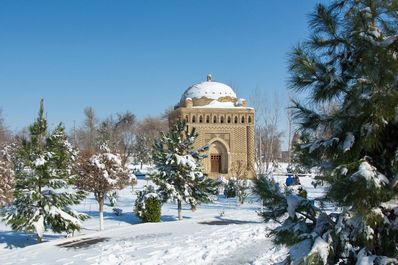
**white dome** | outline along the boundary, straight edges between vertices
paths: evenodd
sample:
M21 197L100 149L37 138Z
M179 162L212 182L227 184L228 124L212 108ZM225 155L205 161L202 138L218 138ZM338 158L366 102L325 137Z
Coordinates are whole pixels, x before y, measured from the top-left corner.
M232 89L231 87L222 83L210 81L206 81L201 83L193 85L186 90L182 96L182 101L183 101L188 98L195 99L199 99L203 97L210 99L216 100L223 97L228 97L236 99L237 97L235 93Z

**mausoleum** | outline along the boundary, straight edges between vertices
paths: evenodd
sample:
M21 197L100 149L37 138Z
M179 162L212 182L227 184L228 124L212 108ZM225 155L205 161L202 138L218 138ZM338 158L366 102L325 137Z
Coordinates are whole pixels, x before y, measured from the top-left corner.
M194 127L199 135L195 144L197 148L205 145L209 145L208 156L204 161L204 171L211 177L226 176L224 177L232 176L231 167L239 161L249 169L253 167L254 163L254 118L255 110L247 105L247 100L238 97L230 86L219 82L213 81L211 75L209 74L206 81L190 86L183 94L180 101L175 107L174 111L170 114L169 119L171 123L179 119L185 119L189 127Z

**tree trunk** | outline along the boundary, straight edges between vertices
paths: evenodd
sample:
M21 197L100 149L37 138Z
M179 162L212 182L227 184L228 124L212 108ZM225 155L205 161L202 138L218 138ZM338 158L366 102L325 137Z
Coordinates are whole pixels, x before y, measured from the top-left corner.
M181 213L182 208L182 204L181 200L177 200L178 210L178 220L182 220L183 219Z
M104 202L104 198L100 198L99 203L99 219L100 231L103 231L104 230L104 226L103 211Z
M140 162L140 167L141 171L143 167L143 162L141 160Z

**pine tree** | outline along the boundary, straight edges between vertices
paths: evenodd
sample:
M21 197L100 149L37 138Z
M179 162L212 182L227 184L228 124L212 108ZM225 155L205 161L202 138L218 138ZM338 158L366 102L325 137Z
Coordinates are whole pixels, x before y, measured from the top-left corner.
M41 101L39 115L37 119L29 128L30 134L30 139L24 139L18 149L16 157L15 176L15 187L13 205L6 214L5 219L7 224L11 225L13 230L31 232L35 231L38 241L41 241L45 230L50 229L54 232L59 233L65 232L70 233L80 229L82 220L86 220L87 216L79 213L69 207L79 203L84 197L84 193L80 191L76 191L69 188L74 184L75 178L73 174L73 166L76 154L66 138L63 125L58 125L50 135L47 131L47 121L44 117L44 112L43 101Z
M162 133L160 138L155 143L154 150L152 155L156 169L156 173L152 177L155 184L159 187L158 191L163 201L172 200L177 201L178 211L178 220L182 219L181 213L183 201L189 204L193 211L199 203L211 201L211 195L216 194L217 190L217 183L214 181L205 177L202 172L201 161L205 156L203 153L207 148L194 149L193 145L198 135L194 128L190 131L186 125L185 121L177 121L172 127L168 133Z
M135 179L131 176L127 167L122 164L122 160L119 154L110 151L106 144L102 144L101 152L93 155L87 159L83 158L79 166L79 176L77 180L77 186L83 190L89 192L93 192L94 196L98 203L99 207L99 224L100 230L104 230L104 222L103 218L104 202L108 193L116 189L120 189L125 188L127 185L135 183Z
M299 121L300 130L308 136L305 143L301 145L305 162L309 162L321 169L322 177L330 185L325 198L341 208L342 212L331 214L311 205L310 201L293 194L281 197L282 192L266 181L258 186L264 195L272 192L279 200L270 207L282 212L289 212L289 217L280 228L274 231L281 242L293 244L289 257L292 262L331 264L365 264L397 264L398 251L397 202L398 164L398 19L398 1L374 0L343 0L334 2L327 6L319 4L311 17L310 26L312 33L308 41L301 43L293 52L290 59L291 85L294 90L303 91L308 98L301 102L295 100L296 117ZM301 248L303 256L297 256L296 248Z

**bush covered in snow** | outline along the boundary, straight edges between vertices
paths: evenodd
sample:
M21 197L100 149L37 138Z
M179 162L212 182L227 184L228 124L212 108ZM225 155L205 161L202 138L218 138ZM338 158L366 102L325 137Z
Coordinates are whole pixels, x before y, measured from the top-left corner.
M148 186L145 186L143 190L136 192L137 198L135 202L135 206L134 211L140 219L144 222L160 222L161 212L161 201L154 187L152 185Z
M118 198L119 197L117 191L113 191L109 192L106 196L108 198L109 204L112 207L116 206Z
M237 197L240 204L244 203L249 194L248 192L250 189L250 183L248 179L247 179L249 172L248 168L247 168L246 164L239 160L233 163L232 162L231 170L230 174L232 175L228 180L224 187L224 194L226 198Z
M227 198L232 198L236 197L237 193L237 188L236 181L234 179L230 179L225 183L224 188L224 196Z

